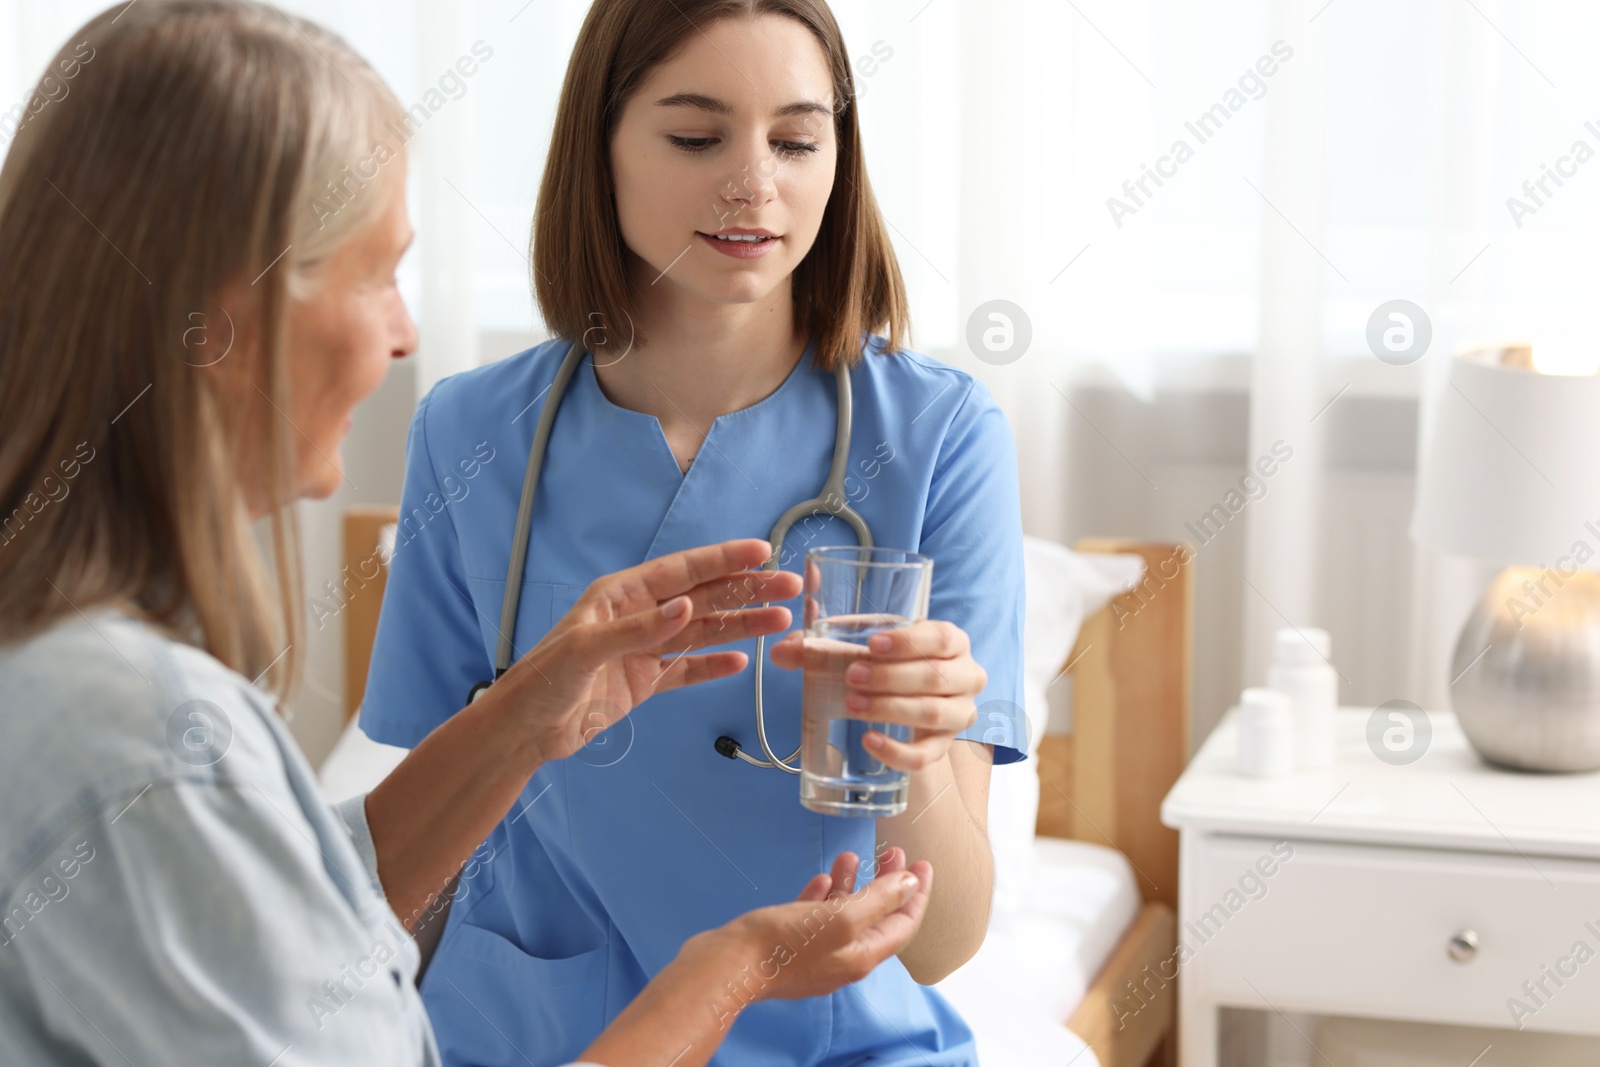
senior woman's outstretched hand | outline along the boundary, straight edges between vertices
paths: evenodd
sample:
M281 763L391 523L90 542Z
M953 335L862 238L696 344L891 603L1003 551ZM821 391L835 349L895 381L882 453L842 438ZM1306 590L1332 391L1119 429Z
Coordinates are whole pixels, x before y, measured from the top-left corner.
M905 852L897 847L886 850L873 880L857 890L858 857L853 852L840 853L830 874L817 874L794 902L751 911L713 934L742 935L763 959L754 970L763 981L760 999L791 999L823 995L860 980L910 940L922 920L932 880L933 868L924 860L907 867Z
M744 538L665 555L596 580L545 637L475 701L436 728L367 798L365 807L382 885L390 905L428 954L440 929L438 906L467 858L506 814L542 763L575 754L593 737L656 692L727 676L744 668L747 658L742 652L701 650L718 644L781 631L791 622L789 609L759 605L794 598L802 585L798 574L757 570L774 551L766 540Z
M526 718L530 739L542 761L566 758L654 693L732 675L746 667L747 656L739 651L699 652L711 646L783 631L792 618L788 608L759 606L765 602L788 600L800 594L801 578L792 572L758 570L773 552L766 540L743 538L662 556L595 580L562 619L480 699L512 701Z
M854 853L840 853L830 874L817 874L794 902L758 909L688 940L672 963L662 970L581 1056L584 1062L616 1067L702 1067L721 1044L740 1012L756 1001L826 995L863 978L912 939L924 916L933 874L931 865L922 860L907 868L903 850L886 849L874 879L857 891L855 884L859 861Z

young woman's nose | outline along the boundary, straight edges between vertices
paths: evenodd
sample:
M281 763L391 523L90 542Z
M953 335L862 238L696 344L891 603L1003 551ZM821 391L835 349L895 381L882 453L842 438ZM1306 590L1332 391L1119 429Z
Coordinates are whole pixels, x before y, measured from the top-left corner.
M752 207L757 207L771 200L775 191L775 182L779 161L772 148L764 139L756 138L746 150L731 154L734 171L726 177L722 191L724 199Z

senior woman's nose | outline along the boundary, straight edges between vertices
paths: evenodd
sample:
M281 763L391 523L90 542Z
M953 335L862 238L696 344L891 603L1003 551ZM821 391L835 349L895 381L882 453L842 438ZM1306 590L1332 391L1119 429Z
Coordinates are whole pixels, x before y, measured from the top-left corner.
M419 336L414 322L408 311L402 308L400 312L401 320L401 327L399 340L397 346L392 350L391 355L393 359L403 359L415 352L419 344Z

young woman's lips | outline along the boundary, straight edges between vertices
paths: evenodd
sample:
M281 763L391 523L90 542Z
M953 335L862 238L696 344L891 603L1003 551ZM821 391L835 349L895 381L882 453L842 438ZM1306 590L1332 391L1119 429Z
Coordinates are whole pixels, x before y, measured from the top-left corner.
M772 237L753 242L745 240L738 241L722 240L703 233L697 233L699 237L720 253L734 258L745 259L756 259L768 254L782 238Z

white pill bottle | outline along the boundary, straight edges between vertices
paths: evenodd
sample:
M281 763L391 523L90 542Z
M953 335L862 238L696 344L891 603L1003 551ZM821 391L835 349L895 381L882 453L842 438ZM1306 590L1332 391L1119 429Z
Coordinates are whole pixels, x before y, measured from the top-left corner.
M1275 635L1273 661L1268 671L1267 687L1288 695L1293 723L1295 766L1297 770L1320 770L1333 766L1335 751L1335 709L1338 703L1338 675L1330 661L1332 641L1324 629L1304 627L1283 627Z
M1238 723L1238 741L1236 769L1242 775L1259 778L1281 778L1292 774L1295 769L1293 719L1289 699L1285 694L1269 688L1248 688L1241 693Z

